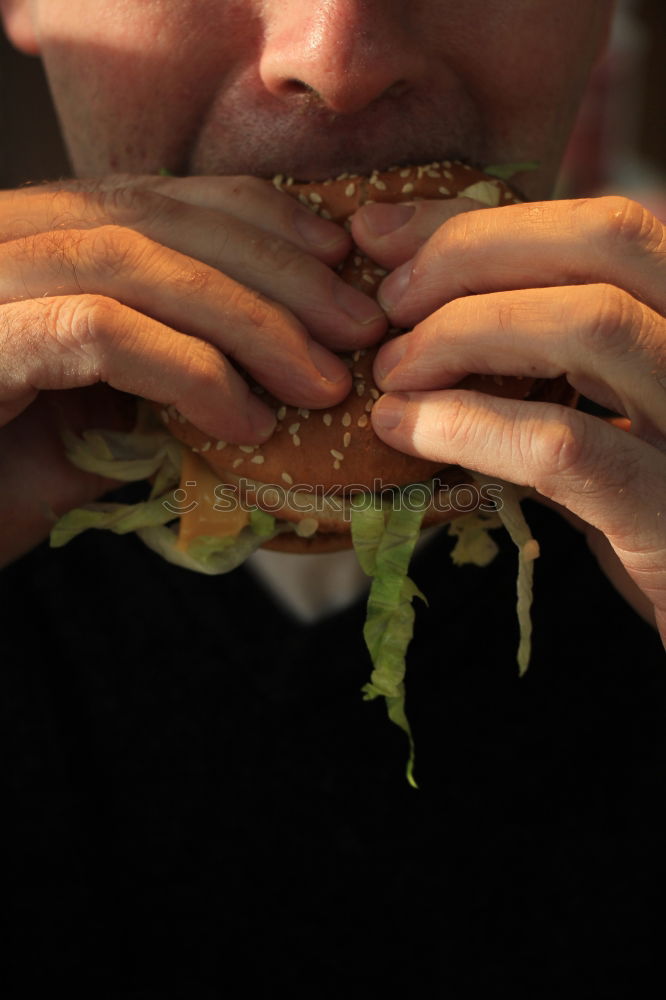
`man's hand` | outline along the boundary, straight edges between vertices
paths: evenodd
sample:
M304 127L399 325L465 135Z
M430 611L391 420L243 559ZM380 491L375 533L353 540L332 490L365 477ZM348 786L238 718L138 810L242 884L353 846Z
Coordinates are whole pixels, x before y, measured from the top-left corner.
M404 451L463 466L534 488L540 497L564 510L585 534L598 559L617 587L643 616L655 623L666 644L666 233L664 225L637 203L615 197L530 204L459 213L452 203L420 202L404 225L390 233L390 206L366 206L355 215L352 232L359 246L391 271L378 295L393 324L412 330L379 350L375 366L376 383L387 392L372 410L375 430L388 443ZM620 415L612 422L552 404L512 400L456 389L455 384L468 372L553 378L562 374L583 394Z
M0 528L0 564L44 538L54 515L97 495L111 484L68 467L58 446L58 423L64 421L77 430L94 425L129 426L132 393L176 408L213 438L255 444L272 434L275 417L236 370L238 364L261 385L289 404L316 408L338 403L350 389L349 369L329 350L355 349L377 341L387 325L382 311L369 299L342 282L330 267L345 257L351 242L342 228L320 218L267 182L245 177L120 177L0 192Z

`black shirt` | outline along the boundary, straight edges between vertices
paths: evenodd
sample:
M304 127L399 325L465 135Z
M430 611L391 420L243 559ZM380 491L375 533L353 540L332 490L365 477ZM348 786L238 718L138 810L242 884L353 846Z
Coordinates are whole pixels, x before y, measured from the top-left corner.
M12 891L7 995L27 995L38 981L85 989L94 997L223 997L240 976L245 991L271 997L287 989L321 998L410 990L411 995L522 987L536 996L567 996L573 983L585 996L624 996L644 970L657 968L662 934L652 908L660 902L666 785L666 687L660 638L616 594L577 535L555 515L531 503L525 508L543 554L536 563L533 654L529 672L519 680L516 667L515 550L500 534L500 556L486 569L450 565L451 540L443 534L414 561L412 575L430 602L417 608L416 632L408 655L407 710L415 736L417 791L405 782L406 738L388 719L381 701L363 702L359 691L372 669L362 639L363 600L313 626L294 623L243 568L223 577L207 578L166 564L133 538L89 532L60 551L40 547L1 573L6 803L11 845L6 857Z

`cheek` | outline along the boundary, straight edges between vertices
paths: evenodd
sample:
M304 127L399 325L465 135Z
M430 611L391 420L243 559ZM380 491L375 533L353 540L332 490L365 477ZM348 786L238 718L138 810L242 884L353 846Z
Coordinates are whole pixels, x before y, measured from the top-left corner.
M88 0L58 0L45 6L40 25L43 61L76 174L93 176L112 171L152 171L178 158L178 151L186 144L239 47L233 31L220 39L220 31L212 31L205 12L206 0L167 0L161 4L147 1L120 6L113 0L97 0L93 20Z

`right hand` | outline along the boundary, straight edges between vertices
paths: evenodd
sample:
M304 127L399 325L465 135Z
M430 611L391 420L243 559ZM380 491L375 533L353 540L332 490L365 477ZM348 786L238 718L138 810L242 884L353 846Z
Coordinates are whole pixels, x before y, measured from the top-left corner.
M338 403L350 389L349 369L328 350L351 350L377 342L387 326L384 315L369 298L343 284L330 267L345 258L352 244L344 229L320 218L267 182L247 177L115 177L102 180L65 182L0 193L0 566L45 538L56 515L98 496L113 484L69 466L58 440L58 425L64 422L75 431L93 426L130 427L133 418L132 394L170 405L211 436L239 443L258 443L272 434L275 416L235 370L236 362L276 397L294 405L317 409Z

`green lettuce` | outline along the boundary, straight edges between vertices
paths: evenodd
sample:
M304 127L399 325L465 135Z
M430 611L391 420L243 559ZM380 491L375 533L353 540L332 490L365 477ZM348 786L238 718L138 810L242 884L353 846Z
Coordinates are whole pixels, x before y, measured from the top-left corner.
M364 637L373 665L370 681L361 690L366 701L381 696L385 698L389 718L406 733L409 743L409 753L406 772L409 783L417 788L413 774L415 751L412 733L405 711L405 688L406 652L412 637L415 613L412 602L415 597L426 599L406 573L420 532L426 506L416 510L399 502L387 512L377 507L375 498L371 496L363 507L354 505L351 524L353 544L364 572L373 578L368 598Z
M79 436L66 429L62 434L68 459L79 468L124 482L152 480L150 494L147 500L132 504L105 502L92 503L68 512L57 521L50 534L50 545L55 548L63 546L88 529L109 530L117 534L135 532L145 544L171 563L209 575L229 572L239 566L259 547L280 531L273 516L258 509L250 510L250 523L237 536L221 537L201 536L193 540L185 551L178 547L177 519L180 504L175 495L179 485L183 446L164 429L150 408L140 403L137 425L130 433L90 429Z

